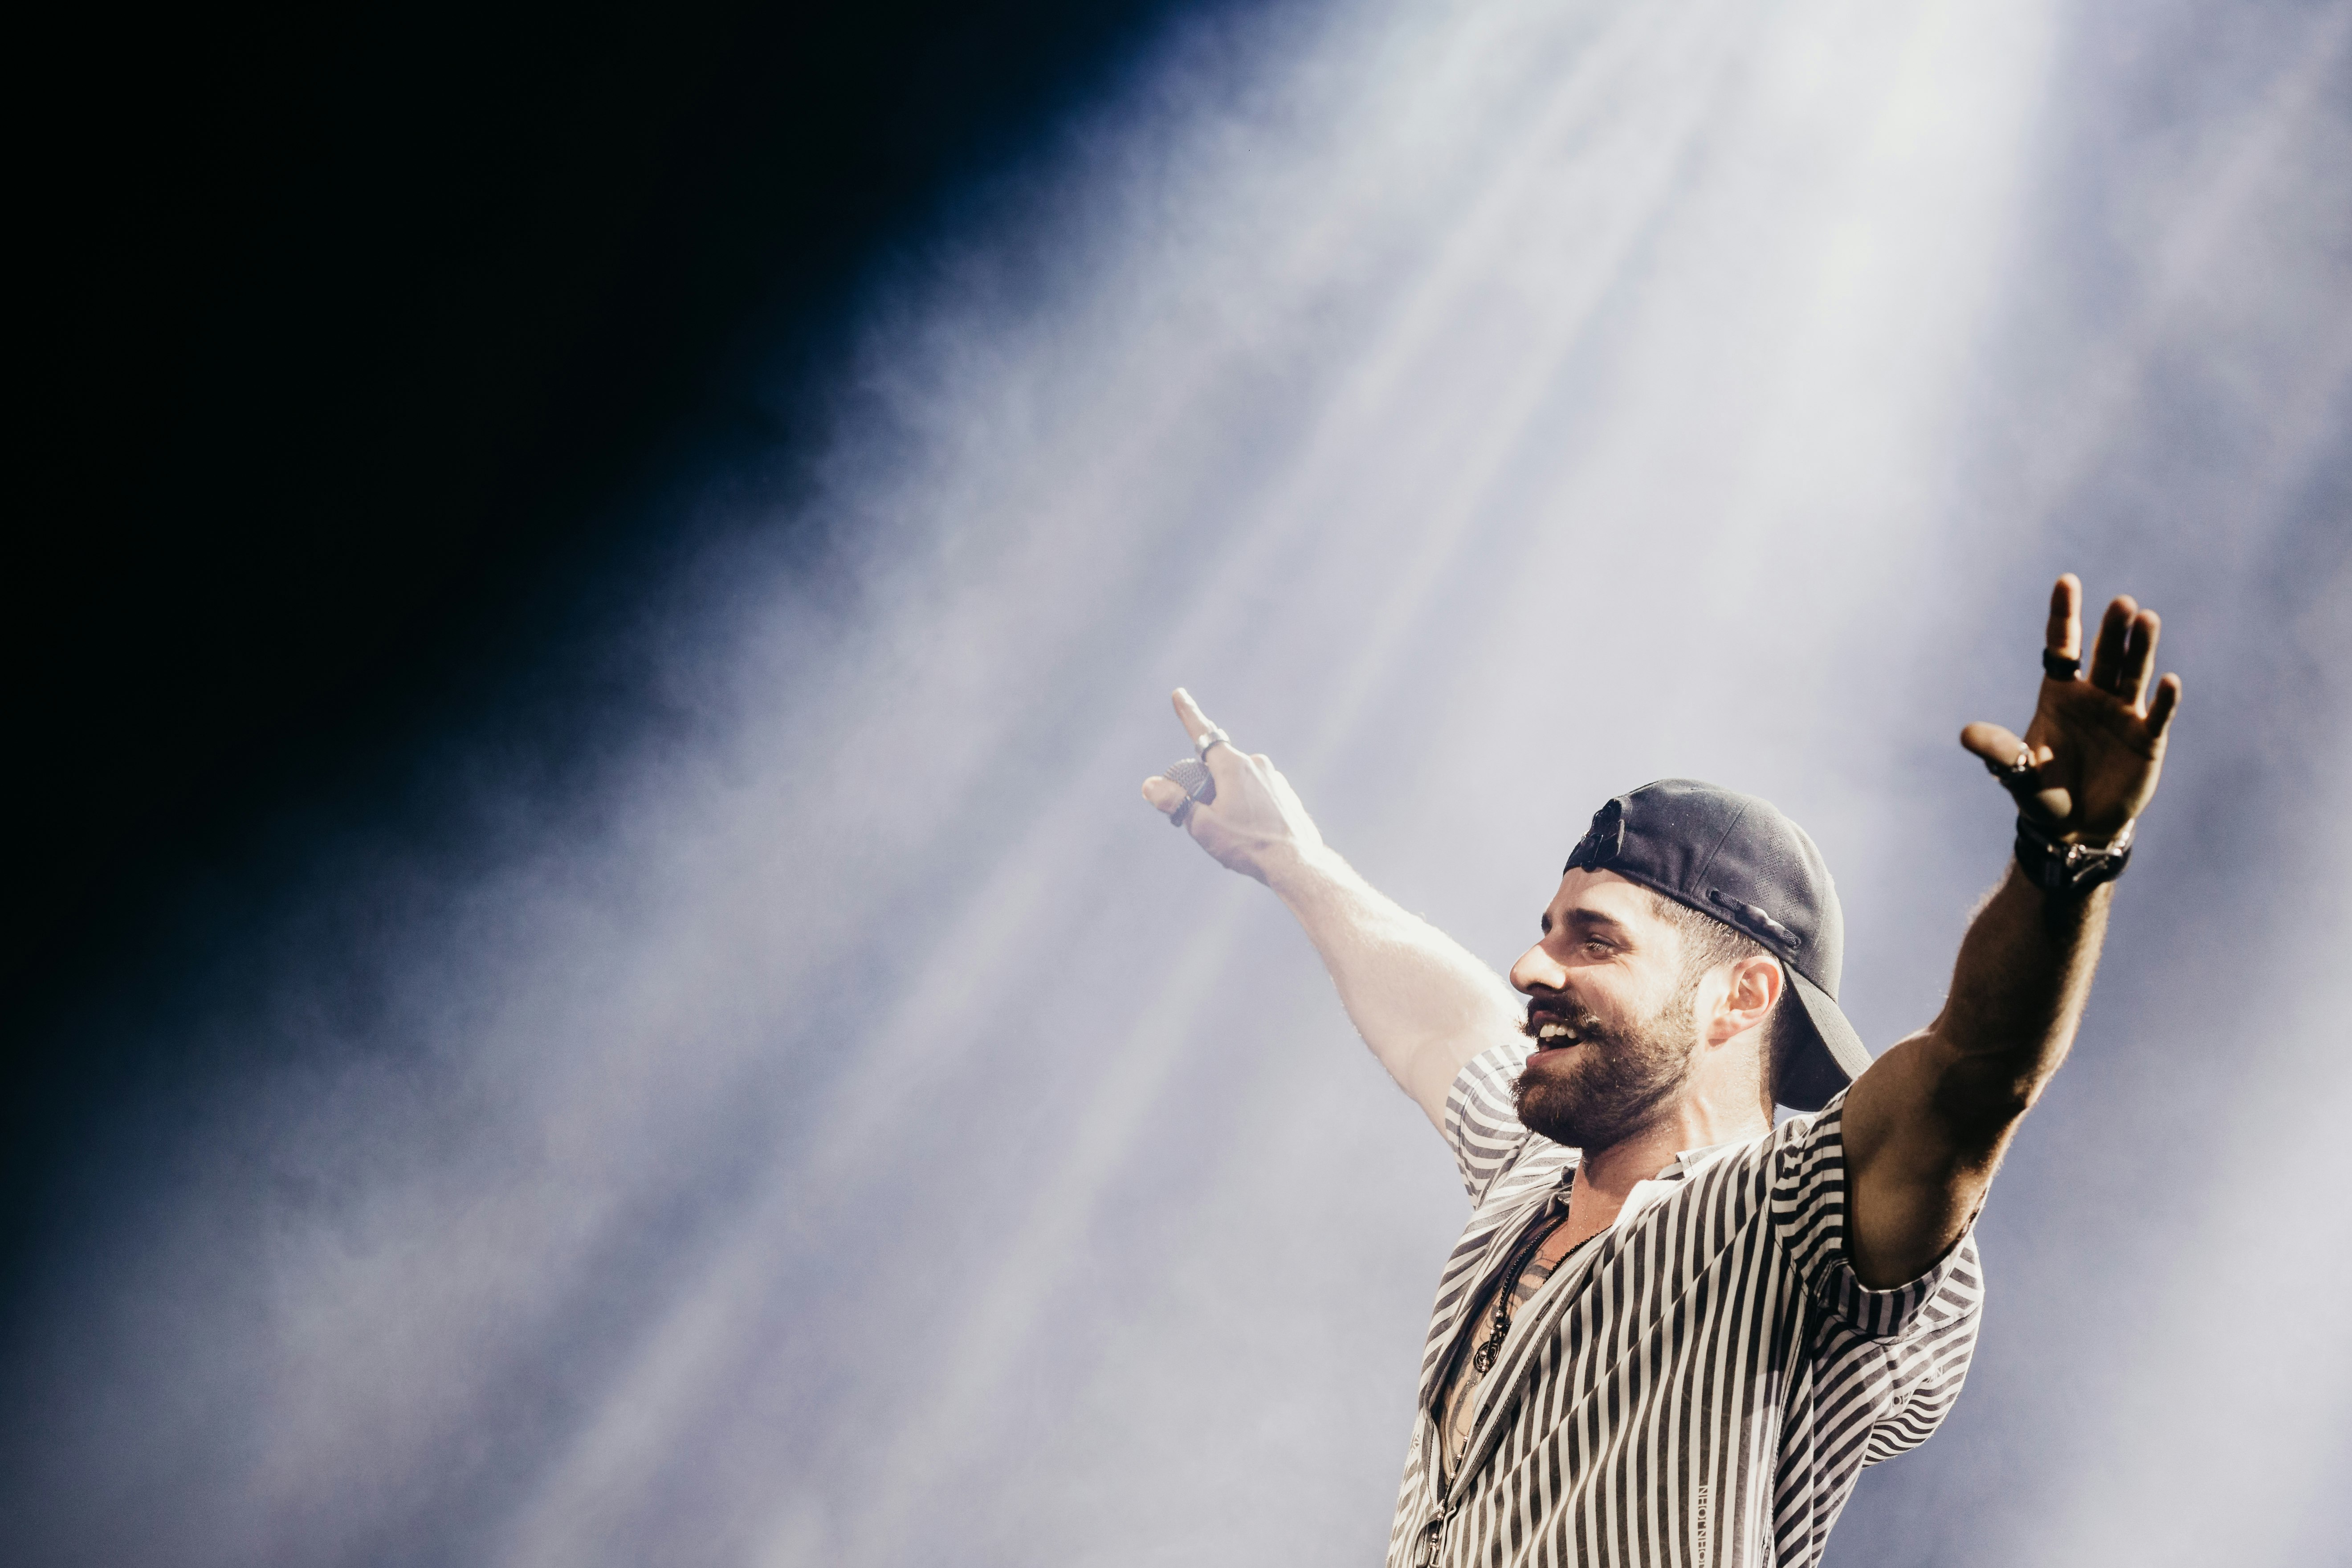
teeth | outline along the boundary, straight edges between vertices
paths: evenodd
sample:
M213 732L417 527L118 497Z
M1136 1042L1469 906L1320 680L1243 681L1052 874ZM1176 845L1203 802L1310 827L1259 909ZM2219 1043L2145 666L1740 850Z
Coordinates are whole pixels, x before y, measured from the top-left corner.
M1539 1026L1537 1037L1540 1040L1563 1039L1572 1039L1575 1032L1568 1026L1555 1022L1547 1022Z

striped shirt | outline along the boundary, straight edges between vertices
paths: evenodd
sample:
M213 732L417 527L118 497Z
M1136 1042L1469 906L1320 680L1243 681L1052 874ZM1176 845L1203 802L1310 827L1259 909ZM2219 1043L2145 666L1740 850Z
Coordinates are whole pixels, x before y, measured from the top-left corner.
M1441 1479L1439 1414L1447 1378L1517 1238L1547 1207L1576 1156L1517 1122L1510 1089L1530 1045L1515 1040L1474 1058L1454 1080L1444 1120L1474 1212L1442 1272L1421 1372L1418 1411L1389 1547L1389 1568L1434 1563L1454 1568L1813 1565L1862 1468L1924 1442L1956 1401L1974 1345L1982 1288L1972 1232L1918 1280L1891 1290L1864 1289L1843 1255L1843 1098L1751 1141L1686 1152L1654 1180L1635 1184L1613 1226L1562 1260L1515 1319L1499 1357L1477 1386L1469 1443L1451 1487Z

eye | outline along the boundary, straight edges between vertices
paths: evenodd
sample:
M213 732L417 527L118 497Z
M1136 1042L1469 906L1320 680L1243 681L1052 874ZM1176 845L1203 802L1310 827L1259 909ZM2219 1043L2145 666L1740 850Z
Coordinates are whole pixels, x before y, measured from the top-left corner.
M1598 936L1591 936L1587 938L1583 945L1588 952L1604 956L1613 951L1611 944L1604 939Z

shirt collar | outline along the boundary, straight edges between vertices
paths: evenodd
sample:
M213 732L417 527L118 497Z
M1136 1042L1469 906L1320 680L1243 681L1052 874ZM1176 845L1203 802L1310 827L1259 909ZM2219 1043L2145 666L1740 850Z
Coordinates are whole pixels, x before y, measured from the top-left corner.
M1685 1179L1711 1162L1750 1140L1733 1140L1679 1152L1675 1161L1665 1167L1653 1179L1659 1181L1677 1181Z

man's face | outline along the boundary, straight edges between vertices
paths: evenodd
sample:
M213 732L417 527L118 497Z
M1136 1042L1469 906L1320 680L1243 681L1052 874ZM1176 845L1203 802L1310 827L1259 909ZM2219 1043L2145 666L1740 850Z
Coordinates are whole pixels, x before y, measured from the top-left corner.
M1681 983L1680 933L1655 913L1647 891L1613 872L1570 869L1542 919L1543 938L1513 965L1511 983L1529 997L1526 1029L1539 1047L1526 1063L1514 1092L1519 1119L1528 1129L1565 1145L1592 1151L1607 1148L1647 1125L1688 1081L1697 1042L1689 994Z

